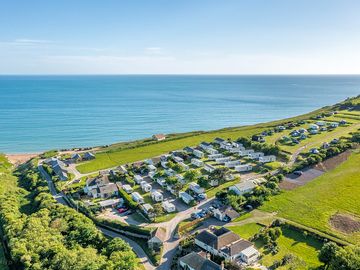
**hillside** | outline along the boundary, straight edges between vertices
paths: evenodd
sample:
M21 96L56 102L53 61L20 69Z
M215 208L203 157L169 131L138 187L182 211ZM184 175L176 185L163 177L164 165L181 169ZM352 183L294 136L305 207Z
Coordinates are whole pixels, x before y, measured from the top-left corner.
M348 159L336 168L326 173L304 186L289 191L285 191L281 194L272 198L261 207L261 209L270 212L276 211L279 216L302 224L311 227L354 243L360 243L360 233L351 233L350 230L360 227L360 192L360 153L358 151L353 153Z

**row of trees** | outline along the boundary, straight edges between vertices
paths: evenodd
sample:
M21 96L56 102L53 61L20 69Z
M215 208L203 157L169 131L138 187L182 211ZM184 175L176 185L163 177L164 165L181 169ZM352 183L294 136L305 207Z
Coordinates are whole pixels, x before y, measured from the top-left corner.
M120 239L109 240L103 236L90 219L70 208L57 203L50 194L45 181L40 178L34 165L30 162L17 171L20 186L16 192L12 192L0 198L0 221L2 225L5 237L15 269L116 269L126 269L131 270L136 268L137 260L129 245Z
M237 139L237 142L242 144L245 148L251 148L255 150L256 151L260 151L264 153L266 155L279 155L280 151L281 151L280 147L276 145L263 143L255 142L251 141L251 139L244 137L242 137Z

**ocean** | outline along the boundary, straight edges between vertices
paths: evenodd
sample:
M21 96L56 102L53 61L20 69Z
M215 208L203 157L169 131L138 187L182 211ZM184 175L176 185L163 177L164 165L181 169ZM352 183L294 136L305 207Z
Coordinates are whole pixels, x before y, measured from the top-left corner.
M246 125L299 115L324 106L338 102L348 97L360 94L360 76L228 76L132 75L112 76L0 76L0 152L11 153L20 153L37 152L51 149L102 145L148 137L157 133L172 133L199 130L212 130L232 126Z

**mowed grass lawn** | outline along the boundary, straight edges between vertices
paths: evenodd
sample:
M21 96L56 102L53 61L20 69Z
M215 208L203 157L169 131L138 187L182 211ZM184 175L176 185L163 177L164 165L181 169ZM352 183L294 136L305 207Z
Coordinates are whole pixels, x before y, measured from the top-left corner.
M276 211L279 216L302 224L311 227L354 243L360 243L360 233L349 234L345 234L335 230L329 225L329 218L338 212L343 213L349 213L358 216L360 215L360 154L357 150L348 159L333 170L326 173L303 186L294 189L290 191L285 191L281 194L273 197L259 209L270 212Z
M321 265L321 264L317 257L318 253L322 246L322 242L310 236L305 236L300 232L287 228L282 227L282 234L277 241L279 247L279 251L276 255L268 254L264 251L263 244L261 241L256 241L255 244L256 248L261 252L263 256L259 262L266 266L269 267L277 260L281 260L286 254L292 254L299 258L299 262L294 269L308 269L315 268ZM228 228L241 237L247 240L260 231L263 226L256 223L249 223L241 226L229 226ZM292 265L288 265L277 269L289 269Z

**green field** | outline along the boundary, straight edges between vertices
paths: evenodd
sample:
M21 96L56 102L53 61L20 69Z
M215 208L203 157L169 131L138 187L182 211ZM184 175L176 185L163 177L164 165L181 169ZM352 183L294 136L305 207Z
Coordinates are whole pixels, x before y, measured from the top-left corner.
M133 162L153 157L175 150L184 148L186 146L194 146L203 141L212 141L216 137L236 139L240 137L250 137L251 135L259 133L265 130L289 121L295 121L307 119L324 111L326 109L321 109L316 111L296 117L265 123L258 124L250 126L235 127L206 132L191 132L183 134L173 135L169 135L167 140L159 142L153 142L149 140L144 140L115 144L103 149L96 153L96 159L79 164L76 168L82 173L88 173L99 170L114 167L119 165Z
M338 212L351 214L355 216L360 216L360 159L360 154L358 151L351 154L350 158L333 170L326 173L305 185L289 191L285 191L280 195L273 197L259 209L270 212L276 211L279 216L302 224L351 242L360 243L360 233L346 234L335 230L329 224L329 218Z
M317 257L318 251L321 249L322 243L316 239L310 236L305 236L301 233L297 231L287 228L282 227L282 235L278 238L277 242L279 247L279 251L276 255L268 254L264 251L263 244L261 241L256 241L255 245L259 250L263 256L259 262L268 267L272 265L276 261L280 260L287 254L292 254L298 257L299 261L296 266L292 265L287 265L276 269L289 269L291 266L296 268L292 269L304 269L315 268L321 265ZM228 228L241 237L245 239L249 239L258 232L263 226L256 223L249 223L244 225L238 226L229 226Z

